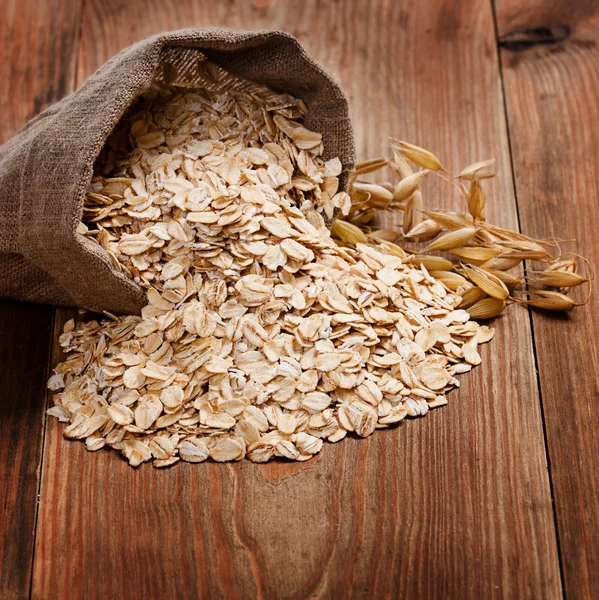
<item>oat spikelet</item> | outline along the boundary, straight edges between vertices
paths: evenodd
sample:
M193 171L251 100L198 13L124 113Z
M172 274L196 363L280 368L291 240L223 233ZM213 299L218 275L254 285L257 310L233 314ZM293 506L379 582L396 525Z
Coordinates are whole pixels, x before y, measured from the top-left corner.
M331 229L332 235L347 243L367 243L368 239L365 233L358 227L344 220L337 219L334 223Z
M385 229L372 229L367 235L368 238L372 240L382 240L391 242L395 242L401 236L397 231Z
M523 279L514 274L503 271L490 269L485 269L485 272L496 277L503 282L506 286L510 287L514 287L525 283Z
M466 167L462 170L458 176L460 179L467 180L471 180L475 178L479 179L483 179L495 176L495 174L484 170L492 165L495 161L495 159L488 159L490 160L480 161L472 164Z
M411 261L414 264L418 266L424 266L427 270L442 271L450 271L454 266L452 262L444 258L437 256L428 256L420 254L412 256Z
M442 231L442 226L431 219L423 221L412 229L405 235L406 239L412 240L420 242L424 242L434 238Z
M405 235L407 233L422 222L422 218L423 200L421 192L417 189L407 201L402 224L402 228Z
M486 200L484 192L480 183L477 178L473 178L470 187L467 199L467 203L469 212L475 220L485 220L485 204Z
M443 169L441 163L437 157L430 152L422 148L403 141L395 141L392 145L411 161L422 168L435 171Z
M441 250L449 250L463 245L469 242L474 236L477 230L473 227L467 227L449 232L441 236L429 244L422 252L427 252Z
M516 258L503 254L494 257L490 259L481 265L480 265L482 269L487 270L495 270L506 271L513 268L517 266L524 260L520 258Z
M523 303L538 308L551 311L568 311L579 305L566 295L559 292L546 290L539 290L534 292L528 300L519 300Z
M485 298L465 309L473 319L490 319L499 316L506 306L506 301L495 298Z
M449 253L460 259L463 259L469 261L484 263L502 252L502 248L492 247L468 246L462 246L448 250Z
M361 182L354 182L352 186L352 191L358 194L365 199L369 206L385 209L393 200L393 194L382 186L376 184Z
M380 245L384 247L387 253L402 259L406 258L409 256L401 247L394 243L387 241L380 241Z
M543 260L549 256L549 252L541 245L531 241L502 241L496 243L510 251L504 255L509 258L518 258L524 260Z
M562 288L568 287L576 287L590 280L579 274L560 270L547 270L534 273L533 281L539 285Z
M403 179L413 174L413 169L408 161L397 149L393 149L394 161L390 165L397 175L398 179Z
M496 276L480 268L473 265L462 265L462 268L466 276L475 284L492 297L503 301L509 297L509 291L504 283Z
M451 212L440 212L424 211L424 215L431 219L443 227L450 230L458 229L471 226L473 222L473 220L471 216L467 214Z
M461 287L465 289L472 286L472 283L466 278L459 274L449 270L431 270L430 275L447 286L450 290L455 291Z
M417 190L429 171L427 170L422 170L406 177L398 182L394 190L393 194L395 202L404 202Z
M461 292L462 300L458 307L462 309L466 309L470 307L487 297L487 294L480 288L476 286L472 286Z

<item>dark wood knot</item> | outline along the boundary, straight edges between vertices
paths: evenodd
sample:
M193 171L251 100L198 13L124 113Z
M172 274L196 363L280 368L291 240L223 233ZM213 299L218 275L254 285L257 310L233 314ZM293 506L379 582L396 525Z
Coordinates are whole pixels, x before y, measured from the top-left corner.
M571 34L571 27L568 25L554 25L527 29L511 32L500 37L498 43L500 47L510 51L519 52L529 48L544 45L552 45L557 44L567 39Z

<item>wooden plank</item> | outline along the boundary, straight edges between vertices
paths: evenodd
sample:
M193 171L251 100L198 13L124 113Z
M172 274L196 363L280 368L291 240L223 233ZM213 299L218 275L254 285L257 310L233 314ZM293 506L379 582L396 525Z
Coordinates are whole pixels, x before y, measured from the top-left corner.
M0 305L0 485L2 491L2 504L0 512L0 598L20 598L28 595L29 591L34 540L34 528L37 510L38 472L41 456L45 401L45 384L48 372L50 342L52 337L53 308L1 300Z
M39 467L42 454L46 384L52 336L53 311L52 307L0 300L0 487L3 496L0 514L0 598L22 598L29 596L36 519ZM71 90L74 84L76 47L78 37L80 0L52 0L41 4L32 0L9 0L3 4L0 22L0 102L0 143L6 142L30 118Z
M451 395L448 407L365 440L350 439L329 448L312 461L302 464L181 465L160 474L148 467L133 471L114 453L87 454L82 444L64 442L59 424L49 421L33 582L34 596L120 597L157 595L272 598L369 596L376 597L560 597L560 587L555 535L527 311L516 311L498 322L497 340L484 350L484 366L462 379L462 390ZM428 146L456 168L490 155L497 156L501 177L493 184L491 217L507 226L517 226L491 5L427 0L418 3L377 1L284 3L265 0L202 3L185 1L176 4L89 0L85 4L78 82L114 53L139 38L163 29L202 25L283 28L295 34L317 58L338 75L351 100L360 156L383 152L389 134ZM434 205L447 204L447 194L433 181L426 192ZM60 552L67 542L73 551Z
M529 0L524 6L517 0L501 0L497 14L500 37L503 42L502 59L519 210L523 230L536 237L556 236L563 239L576 239L581 253L589 257L596 273L599 242L596 229L599 218L597 167L599 159L595 125L599 120L599 15L595 1L578 2ZM599 298L595 293L586 307L577 310L565 318L535 313L533 323L544 412L566 595L571 598L599 597L599 558L595 550L599 544L599 436L599 415L596 408L599 395ZM564 251L574 248L572 244L563 244Z

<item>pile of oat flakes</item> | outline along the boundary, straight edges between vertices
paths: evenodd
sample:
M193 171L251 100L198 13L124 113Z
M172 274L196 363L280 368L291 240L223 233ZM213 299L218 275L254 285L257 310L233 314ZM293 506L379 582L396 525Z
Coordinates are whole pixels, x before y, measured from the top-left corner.
M80 232L104 247L115 267L146 289L149 303L140 316L112 317L101 322L67 323L60 343L68 354L48 383L56 403L49 413L67 423L65 436L84 440L89 451L108 446L121 451L133 467L150 460L159 468L182 460L190 462L241 460L264 462L276 457L305 461L321 450L324 440L336 443L352 431L362 437L446 403L445 393L459 384L454 376L481 362L476 346L491 339L493 330L469 320L467 311L456 309L462 298L388 245L341 247L334 242L326 225L335 215L349 212L350 196L339 191L340 160L322 161L322 136L301 126L306 106L290 97L255 93L156 89L121 122L100 158L87 197Z

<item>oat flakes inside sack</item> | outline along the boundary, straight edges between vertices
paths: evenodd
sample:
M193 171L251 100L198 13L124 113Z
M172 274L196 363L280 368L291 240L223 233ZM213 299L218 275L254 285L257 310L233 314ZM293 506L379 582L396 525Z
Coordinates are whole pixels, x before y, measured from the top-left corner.
M343 172L350 170L353 162L353 141L345 96L328 74L308 56L296 40L287 33L275 31L250 32L219 29L188 29L164 33L148 38L122 51L107 62L76 91L37 116L0 150L0 297L131 314L139 312L146 301L145 291L122 273L102 248L85 237L77 228L83 217L83 204L97 157L116 124L139 96L147 92L154 81L206 87L214 90L219 86L248 89L259 84L299 97L309 108L305 120L307 127L324 135L327 158L339 156ZM205 69L206 58L219 68ZM144 145L151 144L151 136Z

